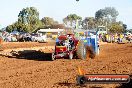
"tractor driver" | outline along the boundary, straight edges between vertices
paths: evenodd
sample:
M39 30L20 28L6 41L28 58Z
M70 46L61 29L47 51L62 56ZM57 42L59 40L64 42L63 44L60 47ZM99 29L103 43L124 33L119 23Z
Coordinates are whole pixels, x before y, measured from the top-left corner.
M60 46L64 46L65 45L65 41L64 40L60 40L62 41L59 41Z
M73 37L69 37L69 39L70 49L73 49L74 47L74 42L72 38Z

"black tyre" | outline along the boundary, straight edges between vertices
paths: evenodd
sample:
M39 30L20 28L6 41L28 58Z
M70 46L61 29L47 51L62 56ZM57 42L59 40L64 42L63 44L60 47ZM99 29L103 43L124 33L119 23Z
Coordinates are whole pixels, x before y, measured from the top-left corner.
M77 44L77 49L76 53L78 58L82 59L86 59L87 57L87 50L85 46L83 41L79 41L78 46Z
M78 76L76 79L78 85L82 85L86 83L86 78L83 76Z

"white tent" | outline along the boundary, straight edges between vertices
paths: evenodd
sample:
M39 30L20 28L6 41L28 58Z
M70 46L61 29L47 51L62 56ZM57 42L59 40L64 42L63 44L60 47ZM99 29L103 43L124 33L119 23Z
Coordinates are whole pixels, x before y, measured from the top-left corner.
M65 30L63 29L41 29L36 32L41 33L54 32L61 32Z

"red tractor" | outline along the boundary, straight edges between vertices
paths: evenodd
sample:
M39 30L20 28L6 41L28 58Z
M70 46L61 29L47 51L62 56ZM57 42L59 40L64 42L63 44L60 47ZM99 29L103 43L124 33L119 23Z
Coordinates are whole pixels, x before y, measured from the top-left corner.
M56 58L69 57L69 59L73 59L74 57L75 56L81 59L86 59L88 56L88 51L86 46L85 46L83 41L79 41L79 40L75 38L73 34L68 34L66 35L61 35L57 38L55 48L53 53L52 54L52 60L55 60Z

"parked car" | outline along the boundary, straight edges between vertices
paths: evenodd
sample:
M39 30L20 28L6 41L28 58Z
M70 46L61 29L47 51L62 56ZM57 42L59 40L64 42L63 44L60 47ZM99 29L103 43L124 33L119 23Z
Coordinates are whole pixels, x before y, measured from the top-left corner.
M32 38L32 41L37 42L46 42L46 35L34 34L32 34L31 38L32 36L31 40Z
M4 38L4 41L9 42L16 42L17 41L16 37L10 34Z
M31 36L29 33L20 33L17 37L18 41L21 42L27 42L32 41Z

